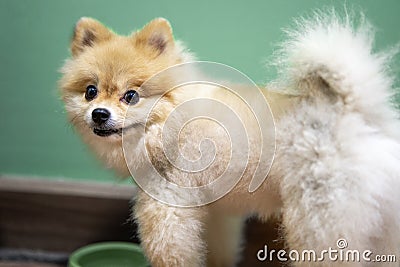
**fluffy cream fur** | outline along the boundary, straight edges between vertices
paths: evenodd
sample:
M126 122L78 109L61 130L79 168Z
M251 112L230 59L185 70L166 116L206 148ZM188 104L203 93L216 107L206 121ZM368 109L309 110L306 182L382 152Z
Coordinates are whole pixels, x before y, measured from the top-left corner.
M248 186L257 162L255 155L250 155L250 164L243 178L227 196L209 205L192 208L182 208L165 205L140 191L136 198L133 216L137 221L144 250L153 267L178 266L233 266L240 251L242 219L254 213L265 219L276 213L282 213L286 239L289 249L314 249L318 251L336 246L338 238L345 238L349 244L349 249L370 250L376 253L399 254L400 226L400 153L398 112L390 105L392 79L387 75L388 56L372 53L372 28L364 21L357 29L347 20L341 21L334 15L326 17L322 16L300 22L298 30L291 32L279 55L281 79L270 87L280 86L283 90L264 92L270 102L276 119L276 134L277 148L274 162L268 178L256 192L248 193ZM90 109L86 103L82 106L82 95L77 95L70 91L79 78L74 69L81 69L86 57L99 59L108 56L112 51L121 49L119 43L126 40L109 41L110 35L98 24L91 22L106 37L105 44L97 48L94 43L87 53L82 46L73 46L73 52L82 54L66 64L62 82L67 109L73 122L88 143L108 165L123 174L127 173L120 140L94 136L83 120L76 122L76 117ZM147 132L150 148L157 152L162 144L159 137L164 118L174 107L175 100L204 95L191 90L170 95L161 105ZM208 174L200 176L180 176L180 172L166 171L168 179L184 185L209 183L212 176L221 171L222 165L216 164ZM150 63L158 69L185 61L186 56L176 56L178 49L170 49L169 62L159 50ZM145 137L132 130L134 156L125 160L139 164L143 161L144 149L140 140ZM365 262L347 263L326 261L315 263L296 262L294 266L367 266ZM192 145L198 144L197 136L206 133L219 136L218 131L208 125L192 130L197 135L190 141L191 133L184 139ZM139 32L135 36L143 36L144 44L158 28L157 23L152 23L143 34ZM140 101L135 116L128 114L128 121L137 117L145 103ZM169 194L169 189L160 184L153 184L154 189ZM216 99L227 99L216 89L209 91ZM115 64L115 58L111 57L102 65ZM168 32L165 20L161 22L164 32ZM295 97L284 95L288 88ZM104 100L101 105L111 105L111 100ZM224 153L218 162L224 162L226 158ZM224 148L224 140L216 144ZM111 48L106 46L106 42L113 42ZM163 161L158 159L157 165L162 165ZM256 147L260 144L255 142L250 145ZM173 45L168 42L167 49ZM135 66L142 64L139 60Z
M351 24L348 18L343 21L334 16L319 16L310 21L301 21L299 30L289 33L290 40L284 44L280 56L283 79L288 87L302 95L293 113L288 114L277 125L279 148L275 162L280 178L281 197L283 202L282 211L287 243L290 249L314 249L320 251L334 245L339 238L344 238L348 241L349 249L370 250L375 254L395 254L399 257L400 241L400 212L400 153L398 112L391 105L393 90L392 80L387 73L390 55L372 53L373 31L370 25L364 21L357 27ZM366 266L366 262L354 263L340 263L328 262L319 264L299 263L295 266Z

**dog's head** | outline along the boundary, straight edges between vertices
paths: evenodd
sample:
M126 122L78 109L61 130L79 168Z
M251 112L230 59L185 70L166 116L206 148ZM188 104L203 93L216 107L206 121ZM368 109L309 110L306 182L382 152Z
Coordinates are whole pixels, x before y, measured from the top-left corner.
M142 86L145 81L155 74L171 66L187 61L190 57L173 38L171 27L167 20L160 18L154 20L147 24L142 30L135 32L129 36L121 36L114 33L99 22L90 18L81 18L76 25L71 43L72 58L67 60L61 71L63 75L60 81L62 95L70 121L74 124L81 134L98 141L113 142L121 140L123 130L134 131L137 127L146 123L148 107L153 104L155 98L159 98L168 88L162 80Z

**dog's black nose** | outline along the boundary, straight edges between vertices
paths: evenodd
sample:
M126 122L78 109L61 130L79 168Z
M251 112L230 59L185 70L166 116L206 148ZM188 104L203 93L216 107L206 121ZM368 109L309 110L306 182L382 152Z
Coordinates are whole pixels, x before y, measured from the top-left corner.
M97 108L92 111L92 119L95 123L99 124L103 124L104 123L109 119L111 114L107 109L101 108Z

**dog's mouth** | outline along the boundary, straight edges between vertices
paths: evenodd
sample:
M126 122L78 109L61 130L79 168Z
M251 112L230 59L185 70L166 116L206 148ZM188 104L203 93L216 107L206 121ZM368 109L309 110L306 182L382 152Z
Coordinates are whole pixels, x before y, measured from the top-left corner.
M116 129L104 129L94 128L93 131L93 133L99 136L104 137L110 136L115 134L122 135L122 128Z
M101 137L106 137L114 135L117 135L122 136L122 132L135 127L138 125L140 125L140 123L135 123L123 128L116 128L118 129L112 128L106 128L108 129L102 128L98 128L94 127L93 129L93 133Z

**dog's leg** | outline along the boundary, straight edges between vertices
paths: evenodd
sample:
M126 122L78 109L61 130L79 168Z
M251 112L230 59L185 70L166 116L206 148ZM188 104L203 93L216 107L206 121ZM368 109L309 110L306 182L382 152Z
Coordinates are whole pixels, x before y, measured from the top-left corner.
M357 223L362 223L359 217L354 222L351 217L344 215L339 218L340 208L337 210L321 207L311 207L312 203L300 199L296 199L297 204L294 204L295 199L293 197L289 202L285 204L283 216L283 223L285 231L285 239L290 253L295 267L332 267L353 266L351 267L371 266L362 259L363 251L368 249L368 237L371 233L363 233L356 230ZM339 253L346 253L347 249L361 252L359 253L360 260L355 261L351 258L346 261L345 256L341 259ZM349 257L353 257L353 254L349 254ZM305 211L311 214L304 214ZM365 223L370 224L367 220ZM359 208L363 208L361 204Z
M233 267L238 260L241 249L242 229L244 219L240 217L225 216L221 214L213 213L209 217L207 221L205 237L207 241L208 252L207 259L207 267Z
M361 258L364 252L370 250L374 255L389 251L386 247L391 246L391 253L397 253L397 249L388 243L396 244L398 240L398 227L391 227L391 234L387 230L390 225L398 225L397 214L392 212L398 210L398 198L396 192L399 187L398 176L400 153L400 146L395 140L388 138L370 127L358 115L337 113L333 107L323 110L308 103L300 104L296 114L280 121L277 133L279 144L276 156L276 165L281 165L279 169L282 173L281 190L283 205L283 222L286 233L286 238L289 249L298 251L300 257L304 251L314 250L317 259L296 262L294 266L377 266ZM349 250L359 254L360 261L347 260L346 256ZM329 251L336 251L331 259ZM339 258L342 252L345 258ZM377 240L383 241L380 245Z
M134 216L138 225L138 230L141 240L141 244L148 259L152 267L194 267L203 266L206 257L205 253L206 251L204 243L202 239L202 232L205 215L204 207L184 208L169 206L158 201L152 198L142 191L137 194L134 212Z

